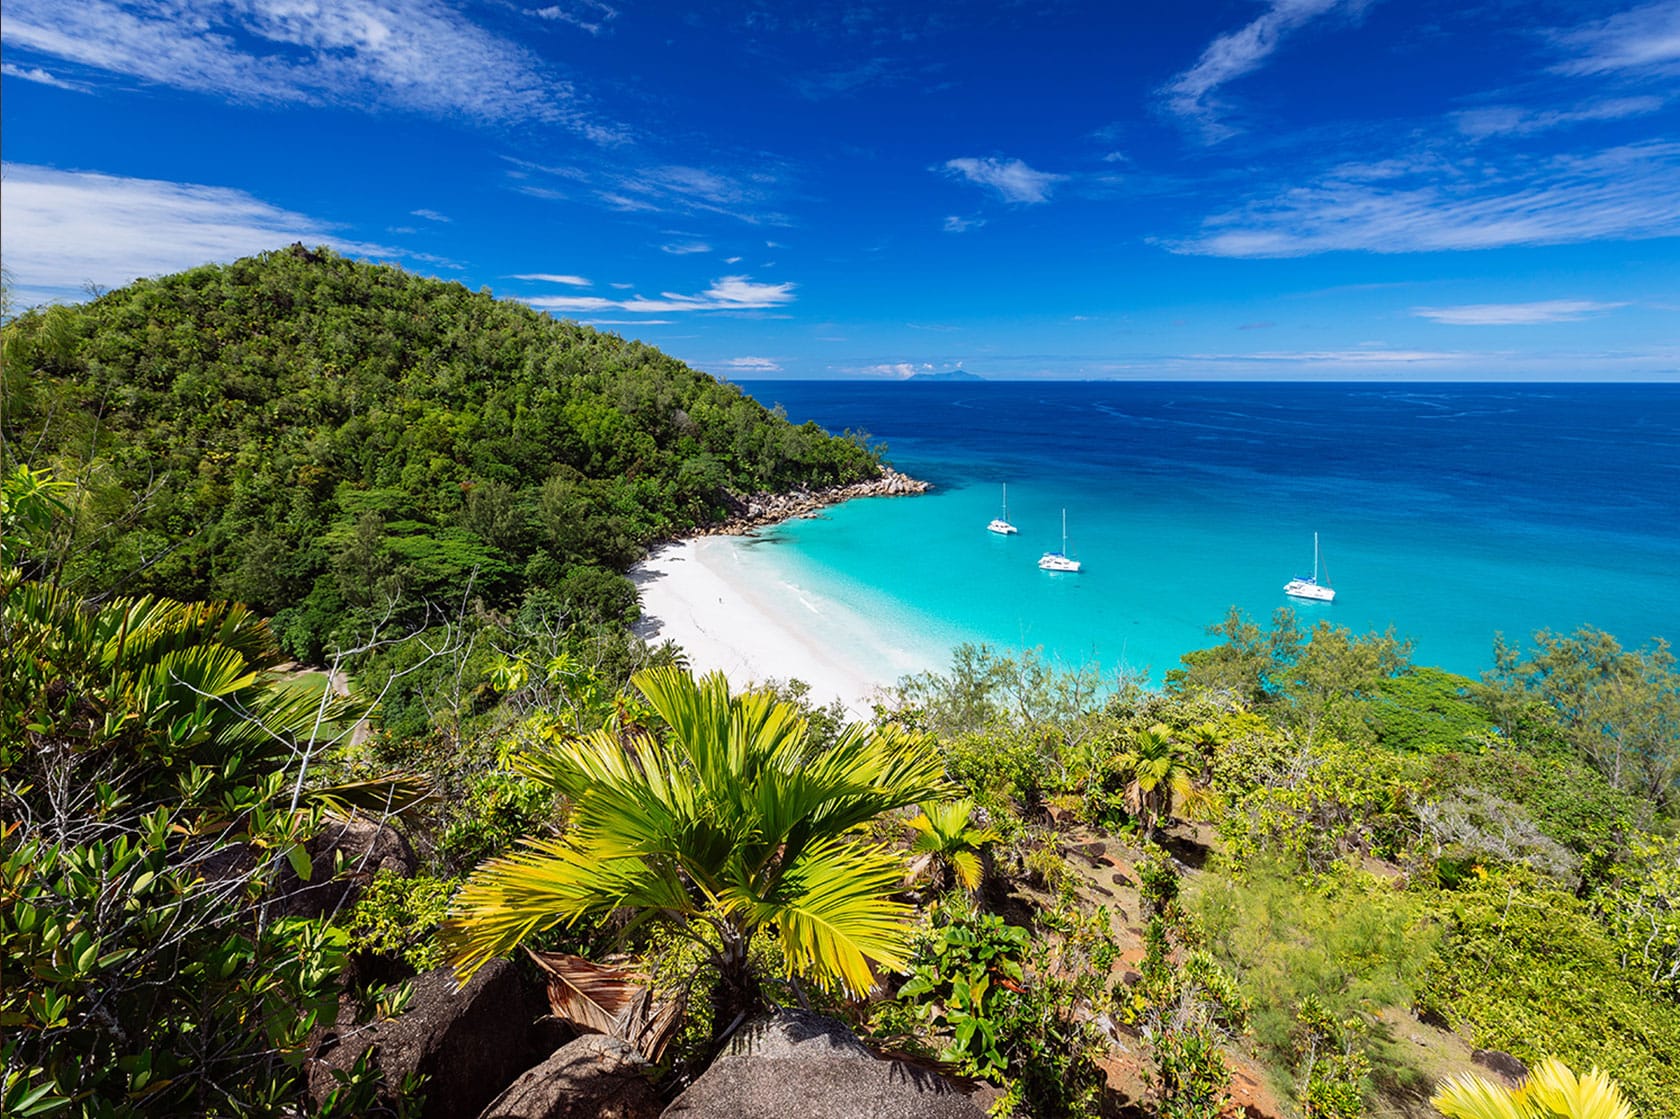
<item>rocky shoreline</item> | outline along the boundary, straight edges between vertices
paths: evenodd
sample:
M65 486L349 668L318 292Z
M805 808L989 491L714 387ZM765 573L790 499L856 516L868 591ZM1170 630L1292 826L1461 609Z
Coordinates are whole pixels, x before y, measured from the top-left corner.
M683 538L706 536L741 535L791 519L816 515L823 509L855 498L917 495L930 491L931 484L885 467L877 478L851 484L813 489L799 489L782 493L762 492L735 499L731 516L723 521L698 528L685 534Z

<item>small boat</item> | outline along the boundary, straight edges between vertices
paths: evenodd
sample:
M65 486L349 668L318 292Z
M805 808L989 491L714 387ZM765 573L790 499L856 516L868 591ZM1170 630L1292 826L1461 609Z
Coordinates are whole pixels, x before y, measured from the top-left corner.
M1064 508L1062 514L1062 550L1044 553L1038 562L1039 568L1047 571L1076 573L1081 571L1081 562L1070 558L1067 553L1066 514Z
M1327 602L1334 602L1335 591L1327 585L1321 585L1318 581L1320 564L1318 534L1314 532L1314 564L1313 575L1309 578L1298 577L1289 581L1283 588L1286 594L1298 598ZM1326 582L1328 577L1326 568Z
M988 530L994 533L1002 535L1012 535L1018 532L1017 528L1007 519L1007 487L1004 483L1003 490L1003 496L1002 513L998 518L994 518L987 526Z

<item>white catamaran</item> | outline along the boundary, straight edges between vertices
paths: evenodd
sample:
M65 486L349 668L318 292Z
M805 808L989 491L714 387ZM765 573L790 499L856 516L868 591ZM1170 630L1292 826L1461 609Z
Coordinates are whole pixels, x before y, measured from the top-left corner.
M1298 577L1289 581L1283 588L1286 594L1298 598L1327 602L1333 602L1336 593L1329 585L1320 585L1318 579L1320 564L1318 534L1314 532L1314 564L1313 575L1309 578ZM1326 568L1326 584L1329 582Z
M1002 535L1012 535L1018 532L1017 528L1007 519L1007 487L1004 483L1003 491L1002 514L998 517L993 519L987 526L989 531Z
M1062 512L1062 547L1060 551L1045 552L1038 562L1038 568L1048 571L1078 573L1081 569L1081 562L1068 557L1067 549L1066 513L1064 508Z

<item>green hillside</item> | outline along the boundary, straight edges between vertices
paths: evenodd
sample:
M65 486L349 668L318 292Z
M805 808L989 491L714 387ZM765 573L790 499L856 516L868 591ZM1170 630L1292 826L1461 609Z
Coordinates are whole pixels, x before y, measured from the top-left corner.
M556 592L576 614L617 620L634 604L620 573L649 541L722 517L732 494L858 480L879 472L861 440L830 437L814 424L792 426L740 392L653 349L454 285L298 246L129 286L79 306L30 311L6 329L6 466L22 461L83 483L77 518L34 562L83 593L163 593L186 600L231 599L273 616L287 650L311 659L355 611L421 610L424 603L457 604L469 593L494 606L513 606L534 585Z

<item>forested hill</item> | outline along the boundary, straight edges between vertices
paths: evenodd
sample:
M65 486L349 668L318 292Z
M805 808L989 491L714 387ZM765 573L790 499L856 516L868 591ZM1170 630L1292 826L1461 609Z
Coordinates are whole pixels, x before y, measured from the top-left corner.
M289 249L134 284L79 306L30 311L5 327L5 465L19 461L83 483L76 525L51 553L34 557L84 593L154 591L185 599L234 599L272 615L289 651L311 658L354 611L459 601L467 590L494 605L513 605L532 587L560 595L577 611L612 618L634 601L619 575L647 541L724 516L732 494L858 480L880 469L860 440L831 437L814 424L793 426L738 391L648 346L551 318L489 294L296 245Z

